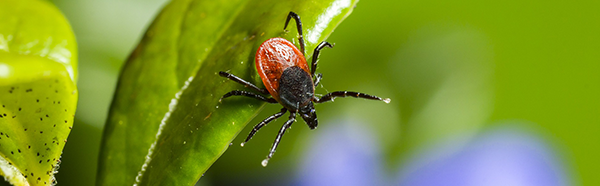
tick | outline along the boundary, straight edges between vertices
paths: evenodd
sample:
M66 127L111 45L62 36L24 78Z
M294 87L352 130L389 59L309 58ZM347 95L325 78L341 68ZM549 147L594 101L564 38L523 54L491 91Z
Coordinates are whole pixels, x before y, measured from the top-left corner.
M259 130L270 122L282 116L287 112L291 112L289 118L280 129L267 157L267 158L260 163L265 167L273 155L282 137L295 121L296 115L299 114L311 130L316 128L318 124L316 112L313 103L321 103L332 101L338 97L351 97L382 101L386 103L390 102L389 98L383 99L379 97L362 93L349 91L339 91L331 92L319 98L315 96L314 92L322 77L322 73L314 74L317 66L317 60L321 50L326 47L331 48L334 46L326 41L322 42L314 49L310 71L304 55L305 51L304 40L302 34L302 24L298 15L294 12L290 12L287 17L284 27L286 29L291 18L295 20L298 31L299 37L298 36L301 51L293 44L289 41L279 37L269 39L262 43L258 49L255 56L255 65L264 85L267 88L261 88L232 74L221 71L219 75L227 78L259 92L261 94L242 90L237 90L231 91L222 96L219 102L223 99L232 96L244 96L253 98L270 103L280 103L283 107L280 112L274 114L268 117L256 125L242 144L242 148L255 134ZM271 95L271 97L266 97L262 95Z

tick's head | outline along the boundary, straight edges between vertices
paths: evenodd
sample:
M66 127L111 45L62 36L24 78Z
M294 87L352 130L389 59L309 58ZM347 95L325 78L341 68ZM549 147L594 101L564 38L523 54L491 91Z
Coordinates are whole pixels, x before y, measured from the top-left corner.
M316 112L316 111L312 102L311 102L305 106L300 108L299 111L300 114L303 119L309 127L310 129L314 129L317 127L318 123Z

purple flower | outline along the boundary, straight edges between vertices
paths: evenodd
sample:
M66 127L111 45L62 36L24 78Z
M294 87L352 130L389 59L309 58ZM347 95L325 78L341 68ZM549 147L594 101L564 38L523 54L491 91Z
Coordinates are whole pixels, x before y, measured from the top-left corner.
M503 128L485 132L457 152L441 158L422 158L429 156L426 154L445 154L444 150L431 149L422 156L411 163L402 167L398 177L394 182L398 185L421 186L440 186L449 185L472 186L557 186L570 185L559 161L555 156L555 152L541 140L527 133L515 129Z
M561 162L557 157L555 152L542 140L531 134L515 128L495 128L482 133L463 147L451 152L442 147L453 145L451 140L435 145L420 153L408 153L416 155L406 160L400 167L400 170L390 178L383 168L383 158L380 153L376 140L366 125L350 121L322 127L314 140L303 161L295 181L295 185L345 185L392 185L415 186L448 186L452 185L473 186L562 186L571 184Z
M303 185L310 186L323 185L334 186L336 185L345 186L382 185L383 172L380 166L380 155L378 146L371 133L358 126L359 124L355 122L345 122L343 123L338 121L337 123L330 123L326 126L320 127L317 135L302 162L299 173L296 179L296 185Z

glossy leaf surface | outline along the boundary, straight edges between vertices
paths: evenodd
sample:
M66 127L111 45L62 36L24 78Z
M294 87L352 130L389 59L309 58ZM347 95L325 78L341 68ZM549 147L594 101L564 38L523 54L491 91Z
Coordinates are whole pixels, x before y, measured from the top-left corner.
M180 0L169 3L156 18L123 68L104 132L104 137L102 141L97 185L193 185L218 157L226 150L230 143L260 109L263 103L251 99L233 98L218 102L220 96L231 90L244 89L243 86L219 76L218 71L227 71L262 86L254 66L254 53L262 42L273 37L283 37L298 45L294 24L288 27L289 32L284 32L283 28L287 14L291 11L298 13L302 19L307 50L311 52L319 42L325 39L344 18L349 15L356 3L350 0L294 1L284 2L268 0L198 1Z

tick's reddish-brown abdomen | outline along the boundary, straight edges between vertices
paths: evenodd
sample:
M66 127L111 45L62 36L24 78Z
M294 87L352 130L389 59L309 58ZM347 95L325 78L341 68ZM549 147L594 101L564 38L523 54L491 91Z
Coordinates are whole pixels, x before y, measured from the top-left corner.
M280 78L284 70L293 66L298 66L309 74L311 74L303 54L297 48L294 44L283 38L271 38L261 44L256 53L255 62L257 70L266 88L272 96L274 98L279 101L278 91Z

